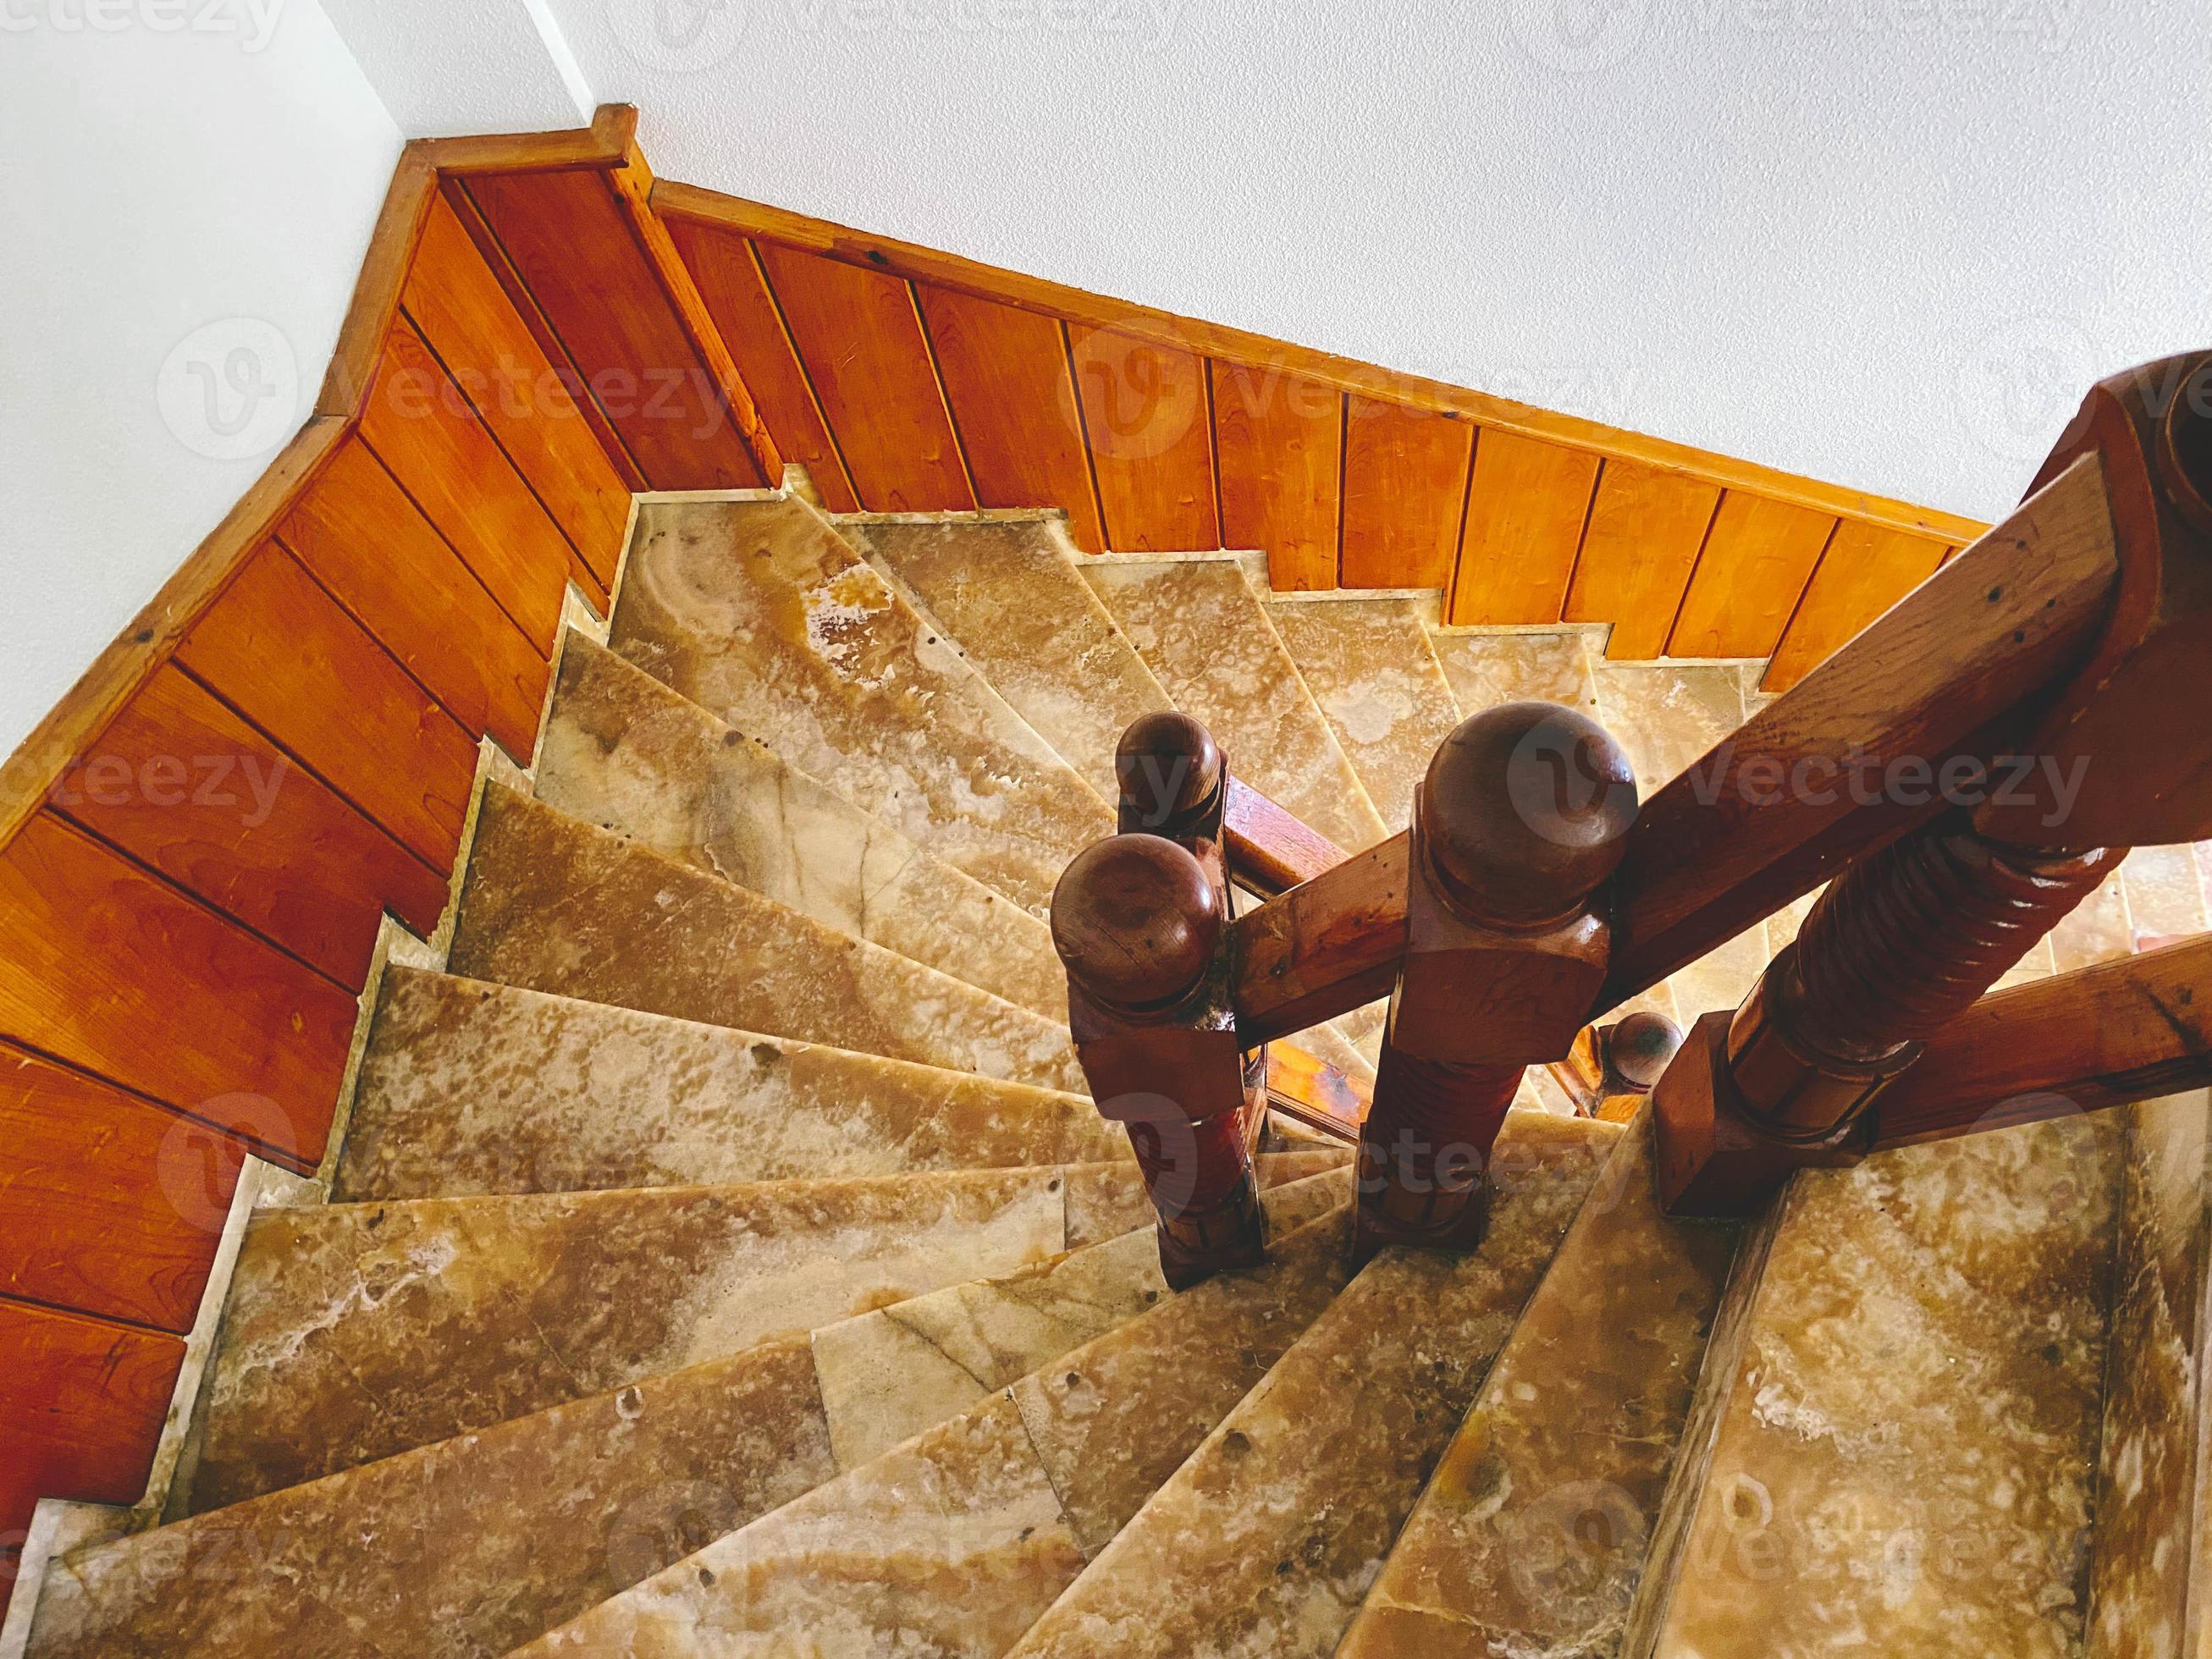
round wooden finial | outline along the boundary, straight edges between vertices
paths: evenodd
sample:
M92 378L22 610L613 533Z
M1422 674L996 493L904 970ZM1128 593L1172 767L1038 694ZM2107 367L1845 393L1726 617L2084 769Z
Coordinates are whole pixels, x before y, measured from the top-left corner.
M1216 889L1196 858L1176 842L1147 834L1123 834L1094 843L1072 860L1055 889L1050 914L1054 942L1071 978L1080 988L1109 1006L1133 1010L1164 1006L1188 994L1206 973L1219 941L1222 923Z
M1574 710L1551 702L1523 702L1496 706L1462 722L1440 746L1420 787L1417 830L1430 869L1446 894L1471 921L1508 927L1535 925L1569 915L1614 872L1625 853L1625 836L1635 817L1638 796L1627 756L1600 725Z
M2155 465L2161 487L2191 526L2202 533L2212 536L2212 355L2195 362L2164 414L2154 447Z
M1641 1011L1626 1015L1607 1033L1605 1060L1608 1069L1639 1092L1649 1092L1656 1085L1684 1042L1684 1034L1674 1022L1658 1013Z
M1162 711L1139 717L1127 727L1116 747L1115 767L1123 807L1146 828L1161 830L1208 804L1220 786L1224 764L1219 749L1203 724L1181 713Z

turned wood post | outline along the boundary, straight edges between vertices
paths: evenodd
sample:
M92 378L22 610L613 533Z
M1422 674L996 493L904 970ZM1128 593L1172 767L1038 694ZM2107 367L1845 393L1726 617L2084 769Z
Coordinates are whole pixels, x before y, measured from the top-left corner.
M1356 1237L1362 1257L1389 1243L1463 1249L1480 1241L1486 1219L1488 1157L1527 1066L1566 1057L1605 979L1610 933L1601 891L1619 864L1638 802L1632 769L1621 749L1596 723L1563 706L1523 702L1495 708L1462 723L1435 756L1415 799L1406 906L1407 933L1376 1085L1376 1102L1362 1133Z
M1085 849L1064 872L1051 904L1053 937L1069 977L1071 1030L1097 1109L1126 1127L1157 1214L1163 1272L1180 1289L1224 1267L1254 1265L1263 1259L1267 1243L1252 1156L1265 1111L1265 1049L1242 1053L1231 996L1228 890L1220 830L1225 766L1205 728L1181 715L1155 715L1135 723L1117 755L1123 832Z

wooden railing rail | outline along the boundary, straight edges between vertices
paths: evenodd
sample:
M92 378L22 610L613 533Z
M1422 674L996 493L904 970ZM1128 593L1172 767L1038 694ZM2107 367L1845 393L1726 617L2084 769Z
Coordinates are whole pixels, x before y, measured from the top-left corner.
M1231 872L1241 885L1272 898L1346 861L1344 850L1254 787L1231 777L1225 811L1227 853Z

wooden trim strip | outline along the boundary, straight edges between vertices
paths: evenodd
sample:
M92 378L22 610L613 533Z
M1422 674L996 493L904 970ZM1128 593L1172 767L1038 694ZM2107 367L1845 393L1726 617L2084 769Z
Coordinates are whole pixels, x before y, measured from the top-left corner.
M616 170L623 167L634 151L638 112L634 105L611 104L599 106L590 127L521 134L465 136L413 141L412 145L441 174L462 175L583 169Z
M1119 300L693 185L662 179L653 187L653 206L662 214L694 220L867 268L948 288L1091 327L1106 328L1151 343L1246 366L1266 367L1307 377L1349 393L1468 417L1482 424L1570 448L1634 459L1650 466L1892 529L1962 543L1976 540L1988 527L1977 520L1824 483L1731 457L1221 325Z

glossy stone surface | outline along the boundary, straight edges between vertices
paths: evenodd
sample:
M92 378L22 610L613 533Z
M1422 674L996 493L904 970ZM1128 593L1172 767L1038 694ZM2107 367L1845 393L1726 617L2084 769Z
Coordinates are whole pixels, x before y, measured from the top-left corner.
M1501 703L1529 700L1556 702L1595 715L1596 696L1586 635L1577 629L1551 633L1471 632L1432 629L1431 644L1462 714L1472 714Z
M611 644L625 657L953 866L1041 915L1066 860L1113 828L1108 806L816 510L794 499L743 502L657 501L641 505L625 582L611 629Z
M825 926L940 970L1056 1021L1066 1018L1065 982L1042 921L933 854L605 648L575 635L568 641L536 768L536 797L576 818L632 836L657 851L760 893Z
M1597 718L1633 758L1640 797L1647 800L1743 724L1742 672L1735 666L1604 661L1598 658L1592 667Z
M833 931L776 902L494 786L486 787L448 963L453 973L549 993L1076 1092L1085 1090L1066 1028L867 942Z

